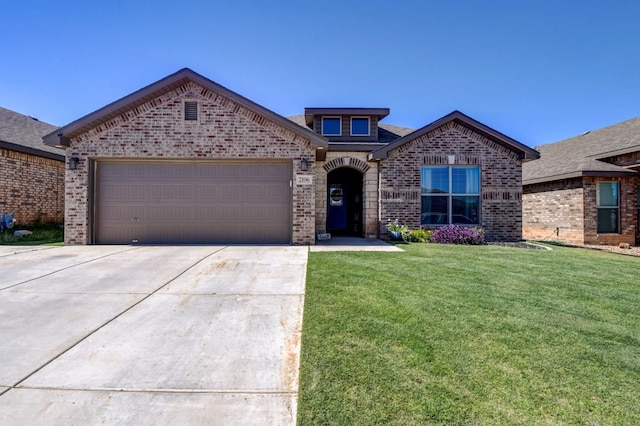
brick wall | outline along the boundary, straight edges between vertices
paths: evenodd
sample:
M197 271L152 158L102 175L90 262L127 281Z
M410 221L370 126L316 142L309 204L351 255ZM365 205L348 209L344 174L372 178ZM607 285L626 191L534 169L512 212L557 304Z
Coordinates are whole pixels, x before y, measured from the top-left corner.
M362 236L374 238L377 236L378 222L378 172L377 163L367 161L368 156L368 152L328 152L324 162L318 162L316 166L316 175L315 179L316 191L316 210L315 217L317 234L326 232L327 208L327 177L328 173L341 167L346 167L356 169L363 174L363 227Z
M294 174L314 174L315 151L308 140L279 125L264 118L230 100L193 83L188 83L150 101L85 133L72 138L70 154L80 158L78 169L67 173L65 238L67 244L87 244L91 242L90 225L90 160L102 158L215 159L292 159ZM293 244L313 244L315 227L315 191L313 185L293 185ZM183 116L184 101L198 101L199 120L195 122L184 121ZM309 172L301 172L299 160L303 157L309 159Z
M547 182L525 186L523 198L523 236L528 239L553 240L574 244L616 245L620 243L635 244L638 239L638 219L637 192L640 178L636 177L623 178L615 177L582 177L573 179ZM620 183L620 232L616 234L597 234L597 182L615 181ZM640 151L607 158L602 160L621 166L629 167L640 163Z
M537 240L552 240L575 244L584 244L584 203L582 178L576 178L524 186L523 201L523 238Z
M421 204L420 185L421 165L431 165L448 164L450 154L455 157L454 165L479 165L481 169L481 221L488 240L516 241L522 238L522 192L521 163L517 154L454 122L450 122L435 130L390 152L388 158L381 161L379 166L380 180L380 208L379 233L384 239L389 236L385 225L396 218L413 229L420 228Z
M64 213L64 184L65 166L64 162L0 148L0 211L14 212L17 223L29 224L35 221L53 221L62 222Z
M614 178L592 177L583 177L585 213L584 218L585 225L584 229L585 239L584 244L616 245L620 243L624 243L635 244L636 238L637 216L637 192L638 178L634 177L630 178ZM619 206L620 233L616 234L598 234L597 229L597 182L615 181L620 183Z

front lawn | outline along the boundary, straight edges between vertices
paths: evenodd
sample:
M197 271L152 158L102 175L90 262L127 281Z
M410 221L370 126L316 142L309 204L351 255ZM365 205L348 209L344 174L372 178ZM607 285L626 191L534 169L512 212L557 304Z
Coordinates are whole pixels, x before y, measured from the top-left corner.
M309 257L303 330L298 425L535 424L585 424L618 425L640 424L640 258L555 246L552 252L493 246L457 246L430 244L403 245L407 253L351 252L311 252Z
M57 245L62 244L64 237L64 233L62 225L58 223L43 223L45 224L25 225L17 225L12 229L7 229L0 233L0 245ZM14 236L14 230L27 230L32 232L32 234L27 236L19 237Z

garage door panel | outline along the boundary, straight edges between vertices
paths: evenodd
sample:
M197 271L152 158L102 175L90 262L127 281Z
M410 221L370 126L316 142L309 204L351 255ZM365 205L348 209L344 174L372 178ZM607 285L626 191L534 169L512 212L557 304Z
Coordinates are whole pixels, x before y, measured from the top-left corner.
M130 222L132 219L144 217L146 215L147 207L143 205L124 206L120 205L110 205L104 207L99 214L102 219L113 221L123 221Z
M103 198L109 200L139 200L145 197L145 193L147 190L147 185L133 185L131 184L127 185L105 184L101 193Z
M171 183L160 184L150 183L145 187L148 192L145 196L149 198L155 199L159 202L165 200L168 204L172 204L177 200L182 200L186 201L195 199L195 190L192 184L176 184L178 183L170 184Z
M176 222L195 219L194 206L184 205L150 205L147 210L147 213L143 219L143 220L154 221L172 221Z
M239 187L238 183L209 183L198 185L195 190L198 200L203 200L203 198L207 204L211 199L238 200L242 197L238 189Z
M246 222L249 223L256 223L262 226L268 225L273 222L283 222L283 219L289 216L288 208L281 206L269 206L247 205L245 214Z
M103 239L100 243L107 244L121 244L124 242L130 243L135 242L140 234L141 227L137 226L131 226L127 227L123 226L108 226L104 228L104 235Z
M291 238L291 163L184 162L176 163L160 161L156 162L98 162L96 168L96 192L97 196L95 238L96 243L130 243L134 241L141 243L289 243Z
M290 191L289 185L285 186L271 183L266 183L264 184L247 184L243 186L243 199L253 202L260 200L266 203L275 204L280 204L282 199L288 195Z
M200 223L210 226L217 226L224 227L227 222L234 223L245 214L243 205L232 205L218 204L220 205L202 206L195 206L195 219Z

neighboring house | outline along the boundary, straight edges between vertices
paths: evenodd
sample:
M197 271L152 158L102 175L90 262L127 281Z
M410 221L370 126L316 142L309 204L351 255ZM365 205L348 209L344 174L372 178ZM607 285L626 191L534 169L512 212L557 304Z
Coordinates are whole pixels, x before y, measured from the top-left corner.
M18 223L27 224L37 221L62 221L64 212L64 196L65 154L63 150L43 144L42 137L58 128L28 116L0 107L0 212L8 213L13 212Z
M634 244L639 241L638 226L640 202L638 195L640 160L640 117L552 144L540 146L541 159L523 166L524 189L523 202L523 234L526 239L556 240L577 244L592 244L615 245L621 243Z
M412 227L435 227L450 223L482 226L490 240L517 240L521 238L521 162L538 157L536 151L456 111L417 131L378 123L390 112L384 108L306 108L305 115L287 119L237 94L186 68L48 134L44 139L47 144L66 148L70 162L78 166L66 174L67 187L65 240L69 244L152 243L258 243L313 244L318 233L367 237L387 237L386 224L395 219Z

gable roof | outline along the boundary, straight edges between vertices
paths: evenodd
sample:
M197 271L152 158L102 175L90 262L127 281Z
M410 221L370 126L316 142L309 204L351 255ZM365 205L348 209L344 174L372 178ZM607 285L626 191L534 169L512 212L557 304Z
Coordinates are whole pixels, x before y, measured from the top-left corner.
M61 161L64 161L64 151L44 144L42 140L43 136L56 129L58 127L48 123L40 121L32 117L28 116L0 107L0 148L3 148L15 151Z
M192 82L223 96L240 105L274 122L311 141L312 146L319 149L324 149L328 147L327 140L321 136L309 130L296 125L289 120L278 114L230 90L187 68L185 68L141 89L46 135L43 139L46 144L57 146L69 146L72 138L104 123L151 100L186 84Z
M541 154L541 159L532 163L523 165L523 184L531 184L583 176L632 176L637 174L634 170L614 165L601 160L613 156L632 152L640 151L640 117L623 122L558 142L537 147Z
M522 160L533 160L539 158L539 153L533 149L491 128L483 124L456 110L449 114L419 129L414 131L375 151L369 157L374 160L379 160L387 158L390 151L418 138L448 123L453 121L517 153Z

